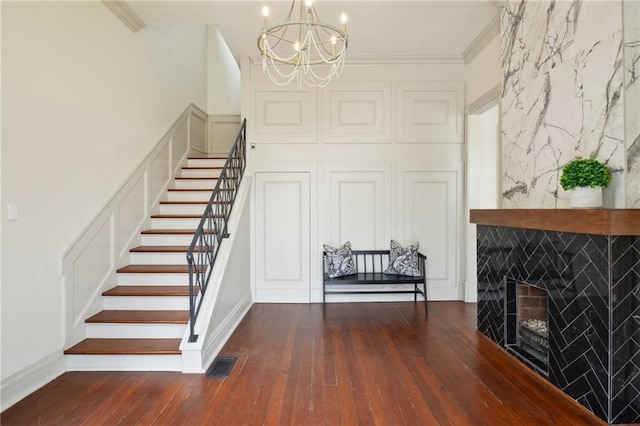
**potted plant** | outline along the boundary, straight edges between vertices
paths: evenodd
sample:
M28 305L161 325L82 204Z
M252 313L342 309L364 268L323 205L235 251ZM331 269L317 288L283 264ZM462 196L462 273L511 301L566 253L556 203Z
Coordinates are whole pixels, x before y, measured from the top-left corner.
M571 190L571 203L572 207L583 208L595 208L602 207L602 189L607 187L611 181L611 173L608 167L597 160L590 158L575 159L565 165L562 170L562 175L560 179L560 184L564 190Z

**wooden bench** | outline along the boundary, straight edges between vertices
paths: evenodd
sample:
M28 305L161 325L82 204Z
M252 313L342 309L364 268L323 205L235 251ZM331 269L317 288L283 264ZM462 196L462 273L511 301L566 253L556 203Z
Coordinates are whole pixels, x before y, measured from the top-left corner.
M389 264L389 250L351 250L352 256L357 272L359 273L330 279L327 272L327 256L323 251L323 304L326 304L326 294L377 294L390 293L414 294L414 302L417 303L417 297L420 293L424 299L425 315L428 315L425 264L426 256L418 252L418 264L420 276L391 275L383 273ZM354 287L369 285L390 285L413 284L413 288L389 288L381 290L359 290ZM339 286L350 286L350 289L338 289Z

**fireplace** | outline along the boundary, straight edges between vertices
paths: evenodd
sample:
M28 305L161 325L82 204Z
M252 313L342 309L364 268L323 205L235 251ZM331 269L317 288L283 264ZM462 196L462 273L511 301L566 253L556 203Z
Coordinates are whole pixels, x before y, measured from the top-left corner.
M548 303L548 293L546 289L520 281L507 279L507 293L505 315L506 348L523 361L544 375L548 375L549 353L549 326Z
M640 423L640 333L640 209L509 209L505 210L471 210L471 222L477 224L478 248L477 256L478 278L478 331L530 367L557 388L605 421L612 424ZM529 283L548 292L548 364L524 349L518 336L517 283Z

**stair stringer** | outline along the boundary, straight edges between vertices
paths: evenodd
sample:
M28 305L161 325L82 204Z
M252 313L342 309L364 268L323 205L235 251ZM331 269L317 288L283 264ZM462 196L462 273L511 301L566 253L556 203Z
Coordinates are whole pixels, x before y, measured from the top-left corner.
M189 328L185 333L180 348L182 352L183 373L200 373L205 372L253 304L250 281L250 190L252 182L250 177L245 175L240 186L228 223L229 237L221 245L200 310L195 326L195 331L198 336L197 342L189 342Z

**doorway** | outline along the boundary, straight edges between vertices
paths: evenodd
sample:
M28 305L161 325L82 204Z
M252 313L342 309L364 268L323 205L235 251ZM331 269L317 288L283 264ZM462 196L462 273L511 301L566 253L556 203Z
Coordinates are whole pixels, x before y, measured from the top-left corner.
M499 208L500 178L500 127L498 98L495 97L481 107L469 112L467 119L467 157L466 161L467 173L466 197L467 205L467 278L463 296L465 302L473 303L477 302L477 280L476 225L469 223L469 209L492 209Z

